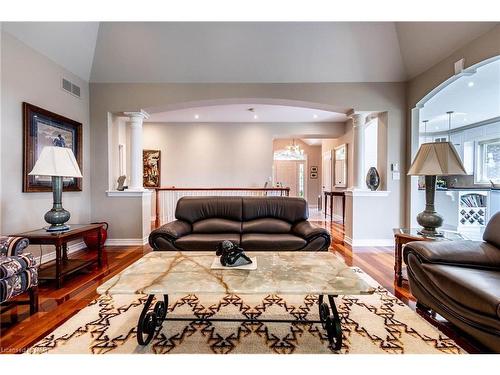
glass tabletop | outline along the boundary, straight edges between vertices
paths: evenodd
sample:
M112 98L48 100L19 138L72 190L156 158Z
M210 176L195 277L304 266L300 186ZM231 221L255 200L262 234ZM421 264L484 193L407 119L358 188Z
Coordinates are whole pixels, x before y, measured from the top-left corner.
M399 234L417 238L423 238L429 240L441 241L446 240L450 241L463 240L468 240L468 238L459 232L447 230L438 230L444 234L440 237L428 236L419 234L420 228L396 228L393 230L394 234Z
M97 288L98 294L210 294L214 293L239 294L311 294L352 295L373 293L374 289L353 270L331 252L247 252L248 257L256 258L257 270L211 269L215 256L214 252L206 252L151 252Z

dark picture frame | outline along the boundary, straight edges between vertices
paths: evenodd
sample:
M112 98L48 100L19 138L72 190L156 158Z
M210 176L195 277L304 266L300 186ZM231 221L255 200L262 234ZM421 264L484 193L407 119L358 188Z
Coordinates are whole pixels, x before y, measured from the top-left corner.
M29 176L28 174L32 169L43 147L51 145L71 148L74 154L80 169L83 170L82 157L82 124L78 122L28 103L22 102L23 116L23 192L52 192L51 178L40 176ZM82 191L82 178L63 178L63 191Z
M143 188L159 188L161 184L161 150L143 150Z

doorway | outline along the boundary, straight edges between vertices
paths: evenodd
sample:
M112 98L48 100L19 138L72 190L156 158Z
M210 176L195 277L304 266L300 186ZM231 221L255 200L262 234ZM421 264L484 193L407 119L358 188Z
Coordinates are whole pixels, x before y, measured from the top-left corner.
M306 198L307 196L307 185L305 180L306 160L274 160L274 186L279 185L290 188L290 196Z

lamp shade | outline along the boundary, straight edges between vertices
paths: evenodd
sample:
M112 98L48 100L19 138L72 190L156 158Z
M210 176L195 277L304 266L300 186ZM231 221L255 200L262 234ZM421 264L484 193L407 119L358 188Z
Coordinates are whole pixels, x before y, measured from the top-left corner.
M460 158L453 145L449 142L435 142L431 143L425 143L421 145L411 166L408 175L444 176L449 175L463 175L467 174Z
M41 153L32 170L28 175L51 176L74 177L79 178L83 177L80 170L74 155L71 149L64 147L47 146L43 148Z

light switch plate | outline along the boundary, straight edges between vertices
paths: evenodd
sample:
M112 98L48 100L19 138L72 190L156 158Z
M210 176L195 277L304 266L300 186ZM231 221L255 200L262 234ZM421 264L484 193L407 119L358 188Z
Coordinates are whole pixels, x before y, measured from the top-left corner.
M395 180L400 180L400 173L398 172L393 172L392 175L392 179Z
M399 169L399 163L392 163L391 166L391 171L393 172L397 172L401 171Z

